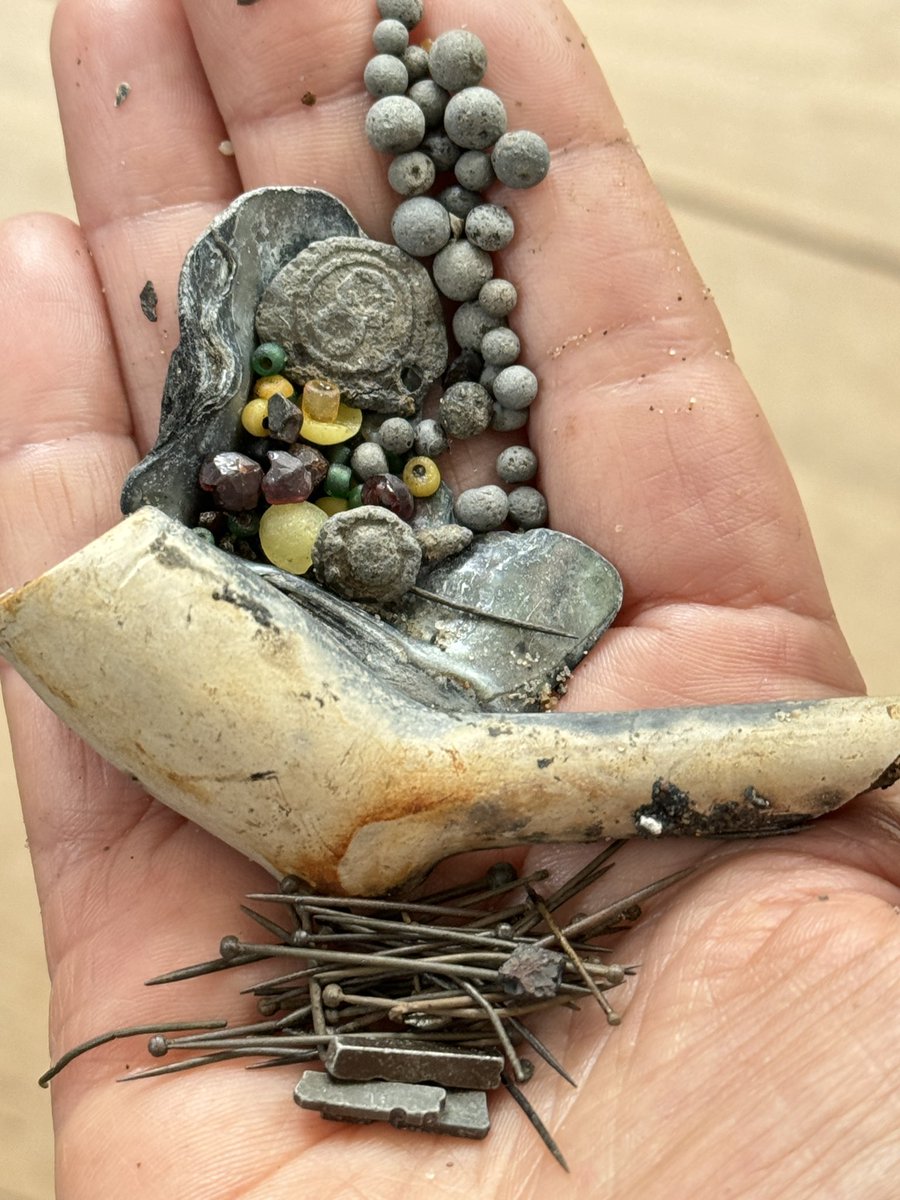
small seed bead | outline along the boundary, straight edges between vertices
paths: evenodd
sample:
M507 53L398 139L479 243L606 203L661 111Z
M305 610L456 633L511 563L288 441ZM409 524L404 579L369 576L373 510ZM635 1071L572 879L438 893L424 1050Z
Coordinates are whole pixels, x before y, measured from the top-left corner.
M507 518L508 510L508 501L506 493L497 484L464 490L457 496L454 509L457 520L460 524L476 532L487 532L499 528Z
M415 498L425 498L434 494L439 488L441 481L441 474L439 469L430 457L419 456L410 459L404 467L402 478L412 494Z
M339 388L329 380L309 380L304 386L301 401L301 410L305 418L321 422L333 422L337 417L340 405L341 395Z
M498 456L496 463L497 474L504 483L513 484L519 484L528 482L535 476L537 469L537 457L531 449L525 446L516 445L505 448Z
M403 22L395 19L387 18L379 22L375 27L372 38L373 44L379 53L391 55L402 55L409 45L409 30Z
M460 148L481 150L495 145L507 129L507 116L505 107L499 96L491 90L483 87L469 87L455 94L446 106L444 125L448 135Z
M510 493L508 498L509 518L512 523L523 529L529 529L542 527L546 525L548 517L548 509L547 502L542 493L534 488L525 486L516 488Z
M292 574L303 576L312 566L312 548L319 530L326 520L326 514L313 503L303 502L298 504L282 504L268 508L261 518L259 534L261 548L267 559L276 566Z
M285 376L274 374L259 378L254 387L254 397L269 399L276 393L289 398L294 395L294 386Z
M268 399L254 398L245 405L241 413L241 423L244 429L253 437L265 437L268 431L267 425L268 411Z
M258 376L278 375L282 370L286 360L286 352L281 346L275 343L262 343L254 352L251 359L251 367Z
M378 54L367 63L364 73L364 84L368 92L376 99L392 95L403 95L409 85L408 72L402 61L391 54Z
M316 445L331 446L344 442L355 436L359 431L363 415L361 409L340 403L336 418L332 421L318 421L305 416L300 434L303 439Z
M510 328L502 327L486 332L481 344L481 352L486 364L502 368L515 364L519 357L521 348L518 336Z
M483 78L487 67L487 52L483 42L474 34L467 30L453 30L439 36L432 45L430 53L430 67L432 78L441 86L451 93L478 85Z

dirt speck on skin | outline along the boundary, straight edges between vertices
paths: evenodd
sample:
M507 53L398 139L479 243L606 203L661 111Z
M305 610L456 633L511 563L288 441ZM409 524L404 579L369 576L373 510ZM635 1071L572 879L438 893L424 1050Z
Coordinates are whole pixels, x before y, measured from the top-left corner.
M129 95L131 91L131 85L126 82L121 82L118 86L116 90L114 102L115 107L119 109Z
M158 318L157 313L158 296L151 280L147 280L140 293L140 303L142 311L147 320L153 323L157 322Z
M316 94L308 90L301 98L301 103L308 107L314 106L317 102L317 98Z

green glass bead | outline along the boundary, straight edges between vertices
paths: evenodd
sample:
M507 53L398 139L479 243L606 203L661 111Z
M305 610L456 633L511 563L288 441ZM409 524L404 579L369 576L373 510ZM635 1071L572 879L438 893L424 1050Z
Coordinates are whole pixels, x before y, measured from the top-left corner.
M395 474L401 477L408 457L406 454L401 454L387 453L386 455L390 474Z
M363 484L358 484L349 491L347 498L349 508L353 508L360 507L363 503L362 498Z
M352 471L348 464L332 463L329 467L323 487L325 494L331 497L347 499L352 486Z
M257 376L268 376L280 374L284 367L286 360L286 351L276 343L268 342L260 345L255 351L251 360L251 366Z
M250 511L237 514L227 514L228 533L235 539L246 539L255 537L258 533L259 527L259 517L255 512Z
M192 531L203 540L213 545L216 544L215 536L210 529L202 527L197 527Z
M348 465L352 455L352 449L345 443L333 446L328 449L327 454L329 461L333 464Z

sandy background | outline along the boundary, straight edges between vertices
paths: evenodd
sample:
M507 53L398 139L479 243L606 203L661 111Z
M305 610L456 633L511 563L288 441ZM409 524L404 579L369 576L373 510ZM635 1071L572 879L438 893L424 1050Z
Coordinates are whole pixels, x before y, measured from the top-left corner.
M900 528L900 426L896 414L900 360L900 181L896 152L900 130L900 29L897 0L794 0L761 0L743 6L714 0L571 0L653 174L672 203L686 240L725 314L738 356L777 431L805 499L835 605L872 691L900 692ZM37 908L4 725L0 719L0 1022L0 1199L35 1200L53 1195L49 1097L33 1082L46 1064L47 991ZM3 0L0 15L0 218L29 208L74 214L56 117L46 46L54 0Z

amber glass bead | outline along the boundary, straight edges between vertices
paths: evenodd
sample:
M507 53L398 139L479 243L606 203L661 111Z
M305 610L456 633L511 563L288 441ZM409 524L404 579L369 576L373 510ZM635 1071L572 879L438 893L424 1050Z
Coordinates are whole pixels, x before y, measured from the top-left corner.
M312 548L320 528L327 519L326 513L314 503L305 502L296 504L283 504L271 507L263 515L260 522L259 537L263 553L272 564L292 574L303 575L309 570L312 562Z
M405 521L411 520L415 510L415 502L409 489L400 477L392 474L373 475L362 486L362 504L367 505L376 505L386 508Z
M402 476L403 481L409 489L414 498L424 498L433 495L437 490L441 482L440 470L431 458L424 456L420 456L410 459L405 465Z
M259 398L268 399L273 395L277 393L288 398L294 395L295 390L292 384L285 376L274 374L259 379L254 386L254 396Z
M318 421L305 415L300 434L301 438L311 443L324 446L335 445L348 440L358 433L362 423L363 410L340 403L335 421Z
M244 429L253 437L263 437L267 435L268 400L257 397L248 402L244 407L241 414L241 423Z
M304 386L302 395L301 406L304 416L313 421L329 423L335 421L338 415L341 398L341 393L336 384L326 380L318 379L309 381Z
M347 510L349 506L346 499L325 495L314 502L328 517Z
M251 365L253 370L257 375L266 376L278 374L283 370L286 360L286 352L281 346L272 342L261 344L255 351L251 359Z

